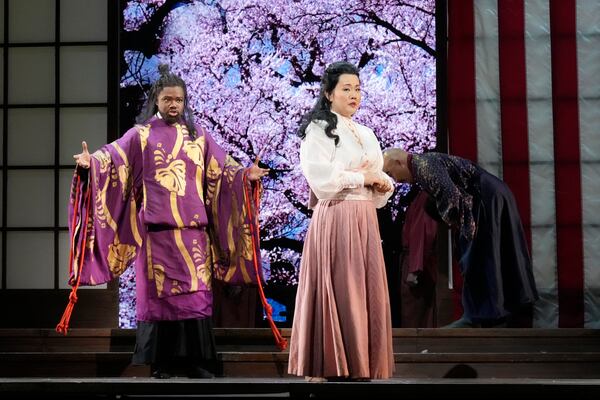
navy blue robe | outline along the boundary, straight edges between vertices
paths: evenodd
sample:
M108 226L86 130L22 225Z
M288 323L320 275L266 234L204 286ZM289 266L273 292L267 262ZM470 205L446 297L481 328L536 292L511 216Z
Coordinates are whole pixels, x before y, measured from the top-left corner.
M432 196L440 218L453 229L455 251L464 281L462 299L465 316L473 321L497 320L503 318L525 306L533 304L538 298L530 257L521 220L513 194L504 182L469 160L445 154L433 152L409 155L409 165L415 183Z

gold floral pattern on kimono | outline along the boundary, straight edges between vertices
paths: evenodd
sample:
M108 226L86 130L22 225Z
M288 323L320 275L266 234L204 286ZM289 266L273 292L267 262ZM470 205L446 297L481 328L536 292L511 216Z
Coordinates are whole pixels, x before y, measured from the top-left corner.
M251 261L254 256L251 231L250 224L242 224L244 225L240 228L242 232L241 233L240 238L242 242L242 255L246 260Z
M247 212L245 205L239 210L237 206L237 196L233 194L232 210L229 218L227 231L228 245L230 247L232 262L237 262L240 256L247 260L252 260L253 256L252 243L252 239L250 225L245 223ZM237 230L237 242L234 238L234 230Z
M93 250L95 243L95 239L96 237L94 229L94 219L93 215L90 214L88 218L87 225L87 232L89 232L89 235L87 239L86 247L91 250Z
M94 235L90 235L87 241L86 246L89 249L87 250L92 250L94 249L95 241L95 237Z
M210 240L206 234L206 246L204 249L201 245L197 239L193 240L192 255L196 269L198 279L202 281L206 287L210 289L211 287L212 272L210 267L211 263L211 259Z
M118 168L118 177L121 184L122 191L123 201L126 201L129 196L131 192L133 182L132 181L131 167L127 165L120 165Z
M117 226L110 213L106 200L109 190L111 182L116 183L114 180L119 179L115 169L111 165L110 169L111 173L106 177L104 184L102 188L99 187L98 179L93 179L96 186L95 205L95 216L100 223L100 227L104 229L108 225L116 234ZM109 168L107 167L105 174Z
M179 283L177 280L173 280L171 283L171 294L174 295L180 294L182 293L182 289L179 285Z
M143 125L137 125L135 126L140 136L140 143L142 152L144 151L147 144L147 140L149 136L150 132L150 124L142 126Z
M231 186L237 173L243 168L232 156L227 155L225 159L224 168L224 174L226 178L229 185Z
M98 160L100 167L100 171L101 173L105 173L108 169L108 168L112 161L111 157L109 152L105 150L99 150L92 154L92 157L96 158Z
M238 227L238 235L237 250L235 246L236 243L233 238L233 230L234 228L233 213L228 225L228 236L230 248L238 255L237 259L240 256L249 261L253 259L253 251L251 230L249 224L244 224ZM231 246L233 243L233 247Z
M227 227L227 240L230 253L229 256L230 268L223 281L229 281L237 269L239 267L245 282L250 282L251 280L246 269L245 260L251 261L254 255L252 243L252 238L250 225L245 222L247 214L246 207L242 206L240 211L238 211L237 202L237 196L233 194L232 208Z
M109 246L108 258L108 262L110 270L113 276L117 276L121 275L128 266L132 260L136 257L136 247L132 245L124 244L118 242L118 239L115 238L115 242Z
M183 146L183 150L185 153L197 166L204 167L204 158L205 138L206 137L202 136L193 141L186 140Z
M104 228L106 227L106 223L107 217L105 213L106 204L105 203L105 196L103 196L101 191L98 191L96 195L95 202L95 211L96 217L100 223L100 228Z
M171 155L165 156L164 150L160 149L154 151L155 166L167 165L166 167L158 168L156 169L155 180L169 191L175 193L179 196L185 196L186 182L185 171L186 169L184 160L178 160L170 161L172 157Z
M156 286L157 292L157 293L160 297L163 291L165 275L164 270L166 269L161 265L155 264L153 265L152 266L153 274Z
M212 155L207 168L206 174L207 180L207 188L206 205L209 205L213 202L217 201L218 194L220 190L222 171L217 160Z

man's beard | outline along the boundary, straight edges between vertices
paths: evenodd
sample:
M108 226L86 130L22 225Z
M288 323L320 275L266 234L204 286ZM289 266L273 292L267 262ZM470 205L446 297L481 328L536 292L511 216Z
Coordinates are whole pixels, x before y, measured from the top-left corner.
M167 124L172 125L175 123L180 121L181 119L181 114L178 113L176 116L172 116L167 113L166 114L159 111L160 114L162 118Z

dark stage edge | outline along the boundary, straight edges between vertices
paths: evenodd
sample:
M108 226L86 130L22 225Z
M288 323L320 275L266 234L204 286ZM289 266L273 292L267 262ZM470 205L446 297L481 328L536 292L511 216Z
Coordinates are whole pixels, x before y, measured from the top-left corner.
M268 398L323 399L355 398L364 399L426 399L431 398L444 399L521 398L572 399L583 400L600 398L600 379L403 379L377 380L369 382L340 382L310 383L301 378L264 379L260 378L218 378L207 380L180 378L161 380L146 378L0 378L0 398L81 399L98 399L102 398L119 399L153 399L158 398L181 399L197 398L206 399L251 399Z

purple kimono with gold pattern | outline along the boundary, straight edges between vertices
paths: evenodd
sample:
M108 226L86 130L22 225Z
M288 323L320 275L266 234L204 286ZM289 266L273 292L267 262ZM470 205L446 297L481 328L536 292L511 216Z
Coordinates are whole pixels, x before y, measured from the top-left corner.
M91 189L91 204L85 237L85 249L80 281L82 285L99 285L121 275L130 265L135 264L137 292L137 319L143 321L180 320L212 316L211 279L219 279L232 284L257 283L253 257L261 257L253 252L252 233L257 244L257 229L252 229L249 211L252 201L246 202L243 177L244 169L217 144L207 132L197 126L197 138L192 140L184 124L169 125L159 118L153 118L146 125L133 127L121 138L92 154L90 170L81 173L80 190L77 192L77 171L72 187L69 208L70 233L76 250L84 237L80 220L71 226L77 194ZM70 283L74 284L77 278L76 268L71 268ZM78 216L85 216L80 199ZM75 249L75 259L82 257Z

